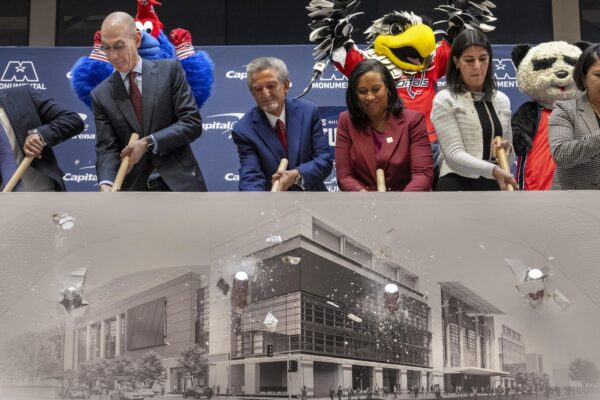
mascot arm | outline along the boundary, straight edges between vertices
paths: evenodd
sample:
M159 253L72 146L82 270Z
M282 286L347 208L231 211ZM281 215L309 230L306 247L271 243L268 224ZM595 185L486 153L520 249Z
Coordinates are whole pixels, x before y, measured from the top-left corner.
M214 77L214 64L206 52L202 51L195 52L192 43L192 38L190 32L181 28L176 28L171 31L170 38L174 45L177 56L185 72L188 81L199 108L203 105L210 95Z
M346 46L343 46L336 50L332 54L332 59L336 68L343 74L347 77L349 77L353 70L359 63L365 59L361 51L355 46L353 42L349 42Z
M521 156L527 153L531 148L533 141L533 139L537 129L539 112L539 107L537 103L529 101L520 106L511 119L511 126L513 134L513 145L517 156Z
M436 78L438 80L446 75L447 65L451 49L450 43L444 39L437 44L435 55L435 65L434 69Z
M84 104L91 108L92 99L91 98L91 91L115 70L108 61L105 53L101 45L100 31L97 31L94 36L94 43L93 48L89 56L78 59L71 70L71 86L78 97Z

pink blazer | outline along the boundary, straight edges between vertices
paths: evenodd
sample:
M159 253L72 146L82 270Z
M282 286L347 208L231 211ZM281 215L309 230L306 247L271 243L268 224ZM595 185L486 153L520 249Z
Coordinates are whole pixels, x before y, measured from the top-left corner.
M387 191L431 191L433 179L433 163L432 152L424 117L421 113L405 109L398 117L390 116L386 130L378 164L375 153L375 146L368 130L359 131L352 123L347 110L341 113L338 122L336 138L336 149L335 156L337 181L341 191L357 191L364 189L371 191L377 191L376 178L376 171L379 167L384 170Z

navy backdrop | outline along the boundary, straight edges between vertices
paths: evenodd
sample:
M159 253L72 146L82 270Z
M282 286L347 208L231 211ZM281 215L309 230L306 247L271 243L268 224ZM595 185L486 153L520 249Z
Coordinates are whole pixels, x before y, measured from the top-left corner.
M209 53L215 64L215 78L212 94L201 110L203 121L203 134L192 146L205 178L209 191L237 191L239 162L235 145L231 139L230 133L233 126L254 104L246 83L245 64L253 58L267 55L281 58L287 63L292 84L289 95L294 96L302 92L312 72L312 45L294 46L226 46L201 48ZM59 145L55 149L61 166L65 173L64 177L68 191L95 191L97 184L94 165L95 161L95 130L93 116L88 108L76 98L69 85L69 70L78 58L89 54L90 48L60 48L0 47L0 90L27 82L34 88L57 100L81 115L85 122L85 131L80 135ZM330 65L305 98L318 105L326 133L333 153L338 114L344 109L347 79ZM515 67L510 59L511 45L496 45L494 49L494 67L500 90L510 96L513 112L526 98L517 90ZM333 174L326 182L330 190L337 190L337 185Z

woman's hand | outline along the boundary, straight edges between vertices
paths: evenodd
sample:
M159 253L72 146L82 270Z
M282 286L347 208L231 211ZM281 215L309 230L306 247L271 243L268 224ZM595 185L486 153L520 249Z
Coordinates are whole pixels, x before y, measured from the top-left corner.
M518 185L514 178L511 174L506 172L498 166L494 166L493 175L497 182L501 190L505 191L508 190L508 185L512 185L515 190L518 190Z
M493 149L493 157L497 159L497 151L500 149L504 149L507 155L511 153L513 149L513 148L512 144L508 141L507 140L503 140L498 144L494 144Z

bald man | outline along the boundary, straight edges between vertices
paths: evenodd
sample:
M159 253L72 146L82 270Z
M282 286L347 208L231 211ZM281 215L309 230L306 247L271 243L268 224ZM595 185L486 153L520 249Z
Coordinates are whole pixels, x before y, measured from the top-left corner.
M96 130L96 168L101 191L110 191L122 157L130 154L129 170L121 189L129 191L206 191L206 186L197 162L192 152L190 144L201 135L202 128L200 114L182 68L177 59L153 60L142 60L137 51L141 42L141 33L136 30L134 19L124 12L116 12L106 16L101 28L101 42L109 61L116 71L92 91L92 108L95 116ZM141 138L128 146L129 138L134 131Z

